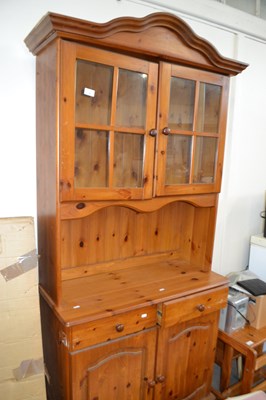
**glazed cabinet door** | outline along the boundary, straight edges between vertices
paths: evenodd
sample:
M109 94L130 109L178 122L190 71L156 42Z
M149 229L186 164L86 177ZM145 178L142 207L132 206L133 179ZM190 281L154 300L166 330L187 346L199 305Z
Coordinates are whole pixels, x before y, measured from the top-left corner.
M159 331L157 368L156 373L156 390L155 399L158 400L174 399L178 400L187 399L195 400L204 398L210 391L216 343L219 312L214 312L201 317L197 318L181 323L174 324Z
M71 354L70 360L71 376L71 386L72 400L116 400L120 399L127 400L149 400L153 399L154 389L155 384L154 379L155 348L156 344L156 328L152 328L120 339L107 342Z
M225 137L228 88L228 77L164 62L156 63L116 53L62 41L61 49L59 145L60 151L60 199L80 201L97 200L115 200L146 199L156 196L219 192L220 188Z
M161 62L160 69L158 150L158 168L156 174L157 181L155 191L156 195L184 194L217 192L220 190L226 123L226 112L228 92L228 78L224 76Z
M155 136L158 64L115 53L62 41L61 58L60 121L60 186L61 200L130 199L138 199L152 197Z

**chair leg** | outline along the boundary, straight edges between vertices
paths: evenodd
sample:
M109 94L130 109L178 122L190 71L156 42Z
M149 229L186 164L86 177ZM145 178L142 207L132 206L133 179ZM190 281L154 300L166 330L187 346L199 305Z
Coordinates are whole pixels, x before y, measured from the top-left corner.
M244 369L243 367L242 386L242 393L240 394L250 393L251 391L254 378L255 369L256 357L256 352L250 350L245 358Z
M232 369L232 362L234 349L229 345L225 344L224 349L223 363L222 366L221 371L220 388L221 392L225 391L230 385L230 381Z

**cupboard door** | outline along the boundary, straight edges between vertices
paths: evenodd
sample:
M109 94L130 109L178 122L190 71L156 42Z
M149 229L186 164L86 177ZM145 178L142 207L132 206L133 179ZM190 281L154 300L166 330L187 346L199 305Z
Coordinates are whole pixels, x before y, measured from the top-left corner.
M157 64L134 58L84 46L79 46L63 41L62 46L61 116L60 129L61 166L60 170L61 200L127 199L136 199L149 198L152 194L155 138L149 133L155 129L156 119L157 84L158 68Z
M141 400L152 400L155 385L154 376L155 352L157 329L153 328L139 333L127 336L121 339L110 341L106 343L75 352L71 354L72 400L115 400L119 399L128 400L136 399Z
M174 399L179 400L187 398L194 400L203 398L210 393L213 363L214 361L219 313L219 311L211 314L182 323L170 326L159 331L158 349L158 355L156 371L156 400Z
M159 113L158 158L157 185L155 191L156 195L183 194L213 192L218 192L220 188L225 135L226 113L226 104L228 92L228 78L223 76L164 63L160 64Z

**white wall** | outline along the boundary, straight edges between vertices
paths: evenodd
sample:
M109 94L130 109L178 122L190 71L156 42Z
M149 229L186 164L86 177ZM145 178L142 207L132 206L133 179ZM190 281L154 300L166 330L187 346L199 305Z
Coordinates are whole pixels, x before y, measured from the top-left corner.
M0 127L0 168L1 180L0 217L7 217L28 215L36 217L35 154L35 59L28 51L23 41L31 29L47 11L55 12L100 22L124 15L141 16L161 10L175 13L185 19L196 32L212 42L223 55L249 63L248 69L238 76L232 79L223 181L217 225L213 264L213 269L224 274L228 272L245 268L248 262L250 235L262 232L263 222L259 215L264 206L266 186L266 40L266 22L212 0L96 0L0 0L0 49L1 53L0 72L0 108L1 112Z

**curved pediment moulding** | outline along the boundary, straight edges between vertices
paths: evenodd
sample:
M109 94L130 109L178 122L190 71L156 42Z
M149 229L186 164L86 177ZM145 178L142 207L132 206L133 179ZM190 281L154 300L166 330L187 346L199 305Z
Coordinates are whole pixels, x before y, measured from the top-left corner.
M171 203L178 202L185 202L197 207L212 207L216 206L216 202L217 196L214 194L205 194L207 195L193 196L179 196L159 197L148 200L111 201L79 202L65 202L60 205L60 212L61 220L84 218L104 208L116 206L117 207L123 207L131 209L137 212L145 213L154 212Z
M177 62L183 65L191 66L221 73L225 75L236 75L246 68L247 64L235 61L222 56L208 41L198 36L185 21L175 15L161 12L148 15L142 18L130 17L123 17L117 18L105 23L96 23L49 12L35 27L27 37L25 42L31 52L37 54L52 40L59 38L86 44L94 45L118 51L126 51L133 55L143 55L158 60L168 60L172 62Z

